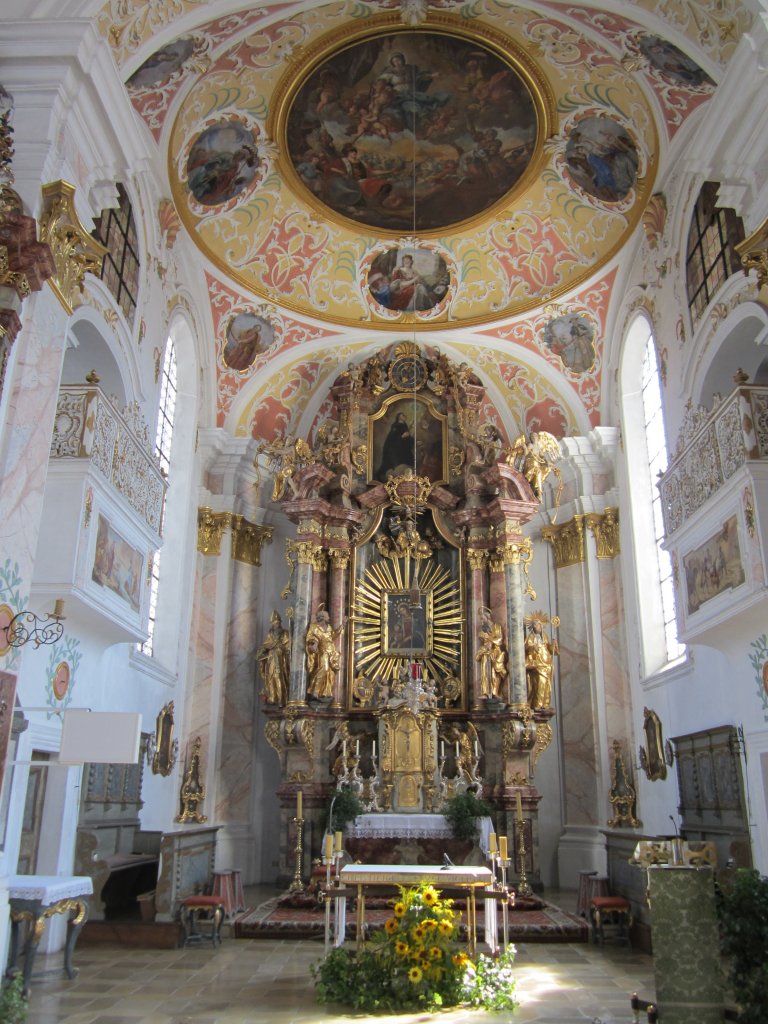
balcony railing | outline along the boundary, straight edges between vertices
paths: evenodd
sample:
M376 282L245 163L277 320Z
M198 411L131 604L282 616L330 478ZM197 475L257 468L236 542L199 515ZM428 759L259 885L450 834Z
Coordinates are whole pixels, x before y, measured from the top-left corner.
M50 454L52 459L84 459L121 494L135 512L157 533L161 533L163 500L166 484L149 441L147 427L136 403L121 411L96 386L65 386L60 389Z
M738 387L709 413L705 409L690 410L682 429L678 448L659 482L666 535L671 536L686 523L690 517L726 484L747 461L768 458L768 386L744 385Z

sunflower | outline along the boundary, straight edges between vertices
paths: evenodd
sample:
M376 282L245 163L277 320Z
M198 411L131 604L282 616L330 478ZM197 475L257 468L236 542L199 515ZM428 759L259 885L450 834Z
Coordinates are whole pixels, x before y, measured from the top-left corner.
M427 918L422 922L424 927L425 931L429 932L433 932L438 926L438 922L433 918Z
M437 960L441 959L443 955L443 951L437 946L432 946L429 951L429 956L431 960Z
M453 932L453 925L450 920L444 919L439 922L438 929L441 935L446 936L450 936Z
M458 952L452 955L452 961L455 966L462 967L467 965L471 963L471 962L465 953L461 952Z
M408 974L408 978L411 983L415 984L421 981L423 976L421 968L417 966L414 966L409 969Z
M385 925L384 925L386 933L391 937L398 929L398 921L394 918L390 918L385 921Z
M435 905L439 902L439 898L438 894L432 886L428 886L424 889L423 896L423 901L429 908Z
M398 955L403 957L408 955L410 951L408 944L399 938L395 943L395 951Z
M399 918L403 917L406 911L405 903L399 901L394 904L393 911L395 917Z
M425 930L423 924L419 922L412 930L412 936L414 940L419 942L423 941L425 934Z

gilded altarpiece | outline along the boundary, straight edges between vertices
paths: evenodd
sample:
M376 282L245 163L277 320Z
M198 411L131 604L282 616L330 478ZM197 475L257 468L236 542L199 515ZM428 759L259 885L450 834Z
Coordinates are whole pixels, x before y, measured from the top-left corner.
M470 790L492 802L497 832L514 835L515 808L521 805L530 823L529 877L537 876L537 808L540 797L533 783L536 762L552 737L550 697L531 699L527 682L526 629L534 596L526 575L533 548L523 528L539 509L542 482L556 461L559 444L549 435L507 437L477 375L433 349L402 341L350 366L334 381L324 408L330 411L306 439L289 435L259 444L259 463L272 483L272 497L296 525L296 538L287 542L288 579L282 595L288 607L272 610L270 635L259 646L267 740L280 758L284 840L281 850L281 875L291 875L296 834L301 833L305 866L322 852L326 810L335 792L349 786L368 814L438 814L449 797ZM550 678L540 693L552 693Z

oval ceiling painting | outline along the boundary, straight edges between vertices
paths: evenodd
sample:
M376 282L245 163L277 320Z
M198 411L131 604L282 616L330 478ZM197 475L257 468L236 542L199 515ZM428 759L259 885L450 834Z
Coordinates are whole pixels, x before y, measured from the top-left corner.
M260 162L252 131L238 121L224 121L208 128L195 139L187 160L187 186L197 202L205 206L212 206L227 202L245 189L255 178L259 170Z
M601 116L591 116L583 119L571 131L565 150L566 163L573 178L587 193L598 199L610 202L618 201L626 197L637 181L639 158L637 148L624 127L609 117Z
M287 150L300 186L336 214L382 232L420 232L441 230L470 219L489 209L515 186L529 165L536 146L538 118L534 95L519 71L483 42L436 32L391 32L366 38L338 51L314 66L293 97L285 125Z

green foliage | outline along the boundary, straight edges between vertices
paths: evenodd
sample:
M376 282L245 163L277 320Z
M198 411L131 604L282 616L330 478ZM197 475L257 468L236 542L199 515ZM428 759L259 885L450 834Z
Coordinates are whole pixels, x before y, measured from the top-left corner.
M721 929L721 949L728 961L730 982L740 1010L739 1021L743 1024L764 1024L768 1019L768 878L762 877L755 869L738 869L731 883L722 887L719 896L718 907Z
M356 793L348 786L344 786L333 794L326 811L325 826L326 830L335 831L342 831L348 823L354 821L356 817L363 813L363 807ZM331 803L333 807L333 820L331 824L330 820Z
M464 952L454 950L458 934L458 919L451 899L442 899L439 891L427 883L416 887L400 887L400 897L393 902L393 915L358 955L345 948L337 948L311 969L319 1002L344 1004L365 1012L385 1013L412 1010L432 1010L464 1004L492 1010L512 1009L515 1005L511 967L515 951L513 947L496 962L482 955L474 964Z
M27 1020L28 1002L24 992L24 984L23 975L17 972L11 979L5 982L0 990L0 1023L5 1024L22 1024Z
M479 827L479 818L491 815L492 806L486 801L478 798L473 792L468 791L457 795L448 800L441 810L451 826L454 838L475 841L478 835Z

